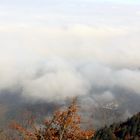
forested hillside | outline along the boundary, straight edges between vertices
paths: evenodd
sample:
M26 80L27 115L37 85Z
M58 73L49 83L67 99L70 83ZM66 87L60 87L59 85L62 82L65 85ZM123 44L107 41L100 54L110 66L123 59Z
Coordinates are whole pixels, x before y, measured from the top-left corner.
M115 123L113 124L109 127L105 127L97 131L93 139L94 140L140 140L140 113L137 114L133 116L133 117L129 119L125 122L121 123Z

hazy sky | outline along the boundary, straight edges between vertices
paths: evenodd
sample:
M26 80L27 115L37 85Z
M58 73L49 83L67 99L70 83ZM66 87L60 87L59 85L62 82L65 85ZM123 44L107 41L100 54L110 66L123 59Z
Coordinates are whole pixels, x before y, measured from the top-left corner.
M113 97L112 89L117 87L132 91L133 94L140 94L140 70L139 72L140 64L140 1L138 0L0 0L0 91L7 89L15 89L17 86L22 87L23 94L27 96L33 96L44 99L60 98L69 96L90 94L91 90L93 94L97 92L97 87L100 89L106 89L101 91L103 95L105 95L112 99Z
M3 26L9 25L10 26L23 26L21 27L28 26L43 26L41 25L48 26L68 26L76 24L95 25L115 25L113 26L129 25L133 26L135 25L139 25L140 8L140 1L138 0L66 0L50 0L52 1L46 0L0 0L0 25Z

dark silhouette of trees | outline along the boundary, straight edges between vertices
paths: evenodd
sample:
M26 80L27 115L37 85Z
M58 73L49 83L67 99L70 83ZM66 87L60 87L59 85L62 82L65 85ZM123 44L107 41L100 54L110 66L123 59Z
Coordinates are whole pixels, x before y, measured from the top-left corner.
M135 115L131 118L126 121L127 122L121 123L113 124L109 127L105 127L97 131L93 139L94 140L140 140L140 113L139 113Z

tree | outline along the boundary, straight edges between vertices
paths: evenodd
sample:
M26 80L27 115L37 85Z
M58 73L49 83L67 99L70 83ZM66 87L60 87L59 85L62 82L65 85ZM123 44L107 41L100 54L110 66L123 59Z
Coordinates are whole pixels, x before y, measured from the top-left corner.
M12 126L12 128L13 128L19 132L22 136L24 140L87 140L91 139L94 135L94 130L82 130L80 125L81 121L80 121L81 119L77 112L78 112L78 108L76 104L76 99L74 99L70 106L67 109L55 112L52 118L50 119L46 119L42 126L41 124L39 129L34 125L32 125L32 130L28 130L28 128L25 128L23 127L19 124L15 122Z

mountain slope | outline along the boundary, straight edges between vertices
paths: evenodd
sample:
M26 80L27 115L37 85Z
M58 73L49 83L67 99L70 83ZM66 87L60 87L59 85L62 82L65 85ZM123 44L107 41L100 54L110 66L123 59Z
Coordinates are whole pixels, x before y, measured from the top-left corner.
M105 127L97 131L94 138L92 139L95 140L140 140L140 113L137 114L133 116L133 117L129 119L125 122L121 123L113 124L109 127Z

